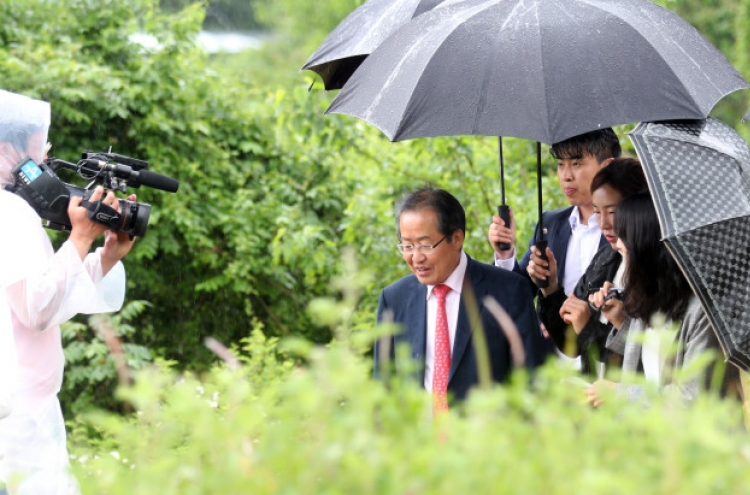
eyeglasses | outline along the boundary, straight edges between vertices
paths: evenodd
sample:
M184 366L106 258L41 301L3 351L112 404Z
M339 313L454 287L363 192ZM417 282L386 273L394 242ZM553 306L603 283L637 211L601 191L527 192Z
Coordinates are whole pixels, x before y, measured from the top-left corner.
M437 246L445 240L449 236L446 235L433 245L422 245L400 244L397 245L398 250L403 254L413 254L416 250L422 254L432 254Z

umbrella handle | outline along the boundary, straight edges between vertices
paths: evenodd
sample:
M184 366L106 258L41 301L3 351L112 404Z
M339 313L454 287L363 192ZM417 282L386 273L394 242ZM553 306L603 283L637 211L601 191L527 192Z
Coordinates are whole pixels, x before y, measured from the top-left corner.
M510 228L510 213L509 206L505 204L497 206L498 214L504 222L506 227ZM511 244L507 243L497 243L496 245L498 250L502 251L506 251L511 249Z
M544 261L548 261L548 256L547 258L546 251L548 246L548 242L545 236L541 238L538 238L535 242L535 246L541 254L540 258L541 257ZM549 280L546 278L537 280L536 284L540 289L549 287Z

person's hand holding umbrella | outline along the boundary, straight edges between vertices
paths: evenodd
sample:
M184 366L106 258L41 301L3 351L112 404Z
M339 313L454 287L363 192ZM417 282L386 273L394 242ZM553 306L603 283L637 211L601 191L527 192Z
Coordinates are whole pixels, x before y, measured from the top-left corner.
M550 248L546 246L546 259L542 257L542 253L536 244L530 247L531 253L530 259L527 268L527 272L533 282L539 285L539 281L547 280L547 285L539 289L546 298L546 296L553 293L559 289L559 281L557 275L557 262Z
M514 241L516 233L516 226L513 215L512 209L509 209L509 221L508 225L499 215L493 215L488 234L488 239L495 252L496 259L502 260L506 260L515 256ZM510 248L505 249L499 249L504 244Z

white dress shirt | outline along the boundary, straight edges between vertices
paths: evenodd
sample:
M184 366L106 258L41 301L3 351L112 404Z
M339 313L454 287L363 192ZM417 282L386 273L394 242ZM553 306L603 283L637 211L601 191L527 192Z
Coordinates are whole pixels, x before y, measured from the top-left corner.
M598 217L595 213L590 217L587 225L580 222L580 210L575 206L569 218L571 229L571 236L568 244L565 265L565 271L563 280L559 281L563 288L566 295L571 293L589 265L599 248L602 233L598 221Z
M442 283L450 287L446 300L446 315L448 320L451 354L454 346L462 288L467 264L467 255L462 251L459 264L449 277ZM435 349L435 329L438 301L433 292L434 285L427 285L427 326L425 360L425 375L424 386L428 391L432 391L433 374Z

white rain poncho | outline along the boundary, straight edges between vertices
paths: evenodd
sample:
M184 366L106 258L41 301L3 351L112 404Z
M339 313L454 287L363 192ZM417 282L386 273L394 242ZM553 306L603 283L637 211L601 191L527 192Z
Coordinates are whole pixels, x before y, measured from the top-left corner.
M0 188L0 346L14 341L14 350L0 350L0 357L6 364L2 365L0 383L13 385L0 390L0 401L4 397L10 414L0 421L0 480L7 482L10 495L35 494L67 494L79 492L75 480L69 475L65 428L57 396L62 383L64 359L59 325L79 313L109 312L119 310L124 299L125 275L123 266L119 262L103 278L99 252L91 253L82 261L74 246L67 241L55 252L36 212L20 197ZM11 181L10 169L26 156L42 161L50 119L50 109L47 103L0 90L0 182ZM16 376L13 381L6 380L6 376Z
M18 379L17 372L17 364L15 347L14 343L10 309L5 295L5 291L0 291L0 419L7 417L12 409L12 401Z

